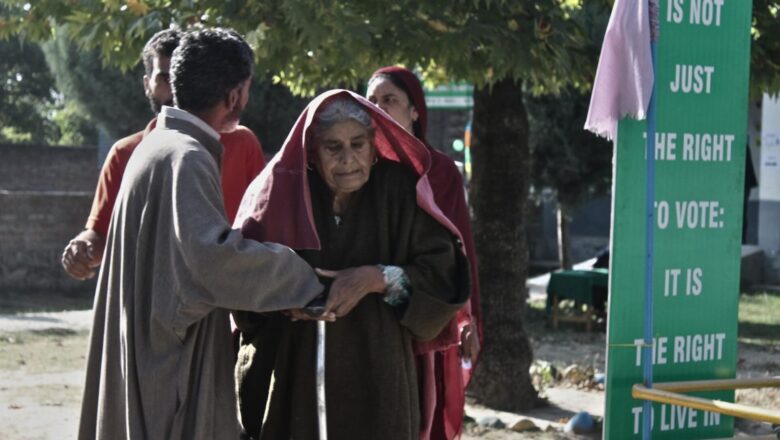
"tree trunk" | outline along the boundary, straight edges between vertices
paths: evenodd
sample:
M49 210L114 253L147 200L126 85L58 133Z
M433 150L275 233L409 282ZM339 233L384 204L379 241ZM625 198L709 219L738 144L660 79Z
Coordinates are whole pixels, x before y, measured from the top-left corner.
M484 345L470 390L479 402L494 409L509 411L525 410L534 407L538 401L538 395L531 382L529 368L533 358L531 345L523 327L524 314L527 296L526 279L529 258L525 233L526 209L529 180L528 118L523 101L521 84L504 79L490 88L480 88L475 91L473 156L473 176L470 189L470 200L474 216L474 234L479 262L484 332Z
M570 242L570 219L568 212L560 202L557 204L558 210L557 214L558 230L558 249L559 263L562 270L571 270L573 266L571 259L570 251L571 247Z

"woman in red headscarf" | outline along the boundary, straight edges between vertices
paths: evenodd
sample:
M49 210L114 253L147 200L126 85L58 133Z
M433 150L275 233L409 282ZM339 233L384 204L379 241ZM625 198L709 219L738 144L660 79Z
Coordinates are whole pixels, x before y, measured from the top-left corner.
M455 226L461 234L470 264L472 288L470 301L442 333L435 340L417 346L418 381L421 387L421 440L453 439L457 437L462 429L465 399L465 388L469 382L482 340L482 330L477 263L467 204L461 175L452 159L429 145L426 139L427 119L427 108L421 83L414 73L402 67L392 66L379 69L371 77L368 83L367 98L385 111L407 130L423 142L431 155L431 165L428 175L435 201L444 214Z
M245 236L262 241L279 242L295 250L324 277L333 279L325 307L325 317L336 320L327 324L325 373L328 435L334 439L418 440L420 429L420 410L415 358L415 342L435 338L466 302L470 291L468 265L459 231L437 206L427 176L431 158L424 145L366 99L347 91L333 90L315 98L299 118L282 149L247 190L236 220ZM265 319L245 313L235 315L243 339L238 361L239 399L246 409L247 401L264 397L264 387L253 388L252 365L273 364L274 380L265 421L260 429L261 410L241 411L246 432L261 439L318 439L315 370L316 325L300 311L290 311L287 318L279 315Z

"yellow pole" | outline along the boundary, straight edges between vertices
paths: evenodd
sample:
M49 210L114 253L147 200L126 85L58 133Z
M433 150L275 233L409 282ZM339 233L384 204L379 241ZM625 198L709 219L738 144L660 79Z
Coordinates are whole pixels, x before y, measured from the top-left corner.
M650 389L640 384L635 384L632 388L632 397L638 399L647 400L681 406L739 417L752 420L768 422L775 424L780 424L780 411L775 411L722 401L689 396L663 390L656 388Z
M770 378L746 379L705 380L658 383L654 384L654 388L672 392L682 393L698 391L715 391L739 389L762 388L780 387L780 377L774 377Z

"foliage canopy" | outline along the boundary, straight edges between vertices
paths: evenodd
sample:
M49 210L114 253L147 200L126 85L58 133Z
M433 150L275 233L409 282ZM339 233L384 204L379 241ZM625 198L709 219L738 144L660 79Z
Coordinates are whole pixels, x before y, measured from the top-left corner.
M2 72L0 88L0 140L13 141L43 142L48 138L56 136L57 127L47 119L47 110L55 105L54 81L49 73L42 53L36 44L20 41L17 37L0 43L0 72Z
M18 143L76 145L95 142L96 133L88 117L72 102L65 100L56 85L55 79L49 70L43 53L37 44L23 41L16 36L0 42L0 72L3 72L0 87L0 141Z
M259 73L272 75L298 94L313 94L319 87L341 85L355 88L378 66L394 63L420 67L428 80L434 82L463 79L482 87L507 78L526 81L539 91L556 91L563 84L572 82L586 87L592 75L580 47L591 38L584 21L592 8L603 8L607 1L588 2L545 0L536 2L500 0L400 0L390 3L378 0L347 0L335 1L301 0L290 1L186 0L88 0L79 2L2 0L7 6L7 12L0 22L0 39L16 34L39 40L49 39L64 32L85 48L97 48L105 61L128 69L135 65L144 42L156 31L169 27L229 26L244 34L256 51Z
M612 150L608 141L582 129L588 111L589 95L568 88L556 97L548 95L527 97L530 126L529 142L532 151L533 163L531 170L537 196L540 188L549 187L555 190L557 201L571 213L583 203L597 196L602 196L609 193L611 182Z
M602 39L592 31L603 29L592 24L611 7L612 1L555 0L529 1L497 0L397 0L391 3L378 0L225 0L86 0L80 1L42 0L0 0L5 6L0 17L0 40L16 35L39 41L63 36L59 26L67 23L66 37L74 39L84 49L98 48L104 62L128 69L135 66L144 43L155 31L173 26L186 29L203 26L231 26L245 35L256 51L260 77L271 75L297 94L312 94L320 87L337 85L356 87L378 66L393 63L420 67L427 81L434 83L452 80L469 80L482 87L507 78L526 81L536 93L555 92L570 84L586 89L590 87L593 61L583 46ZM780 2L776 0L753 0L751 88L755 94L761 91L780 92L780 21Z

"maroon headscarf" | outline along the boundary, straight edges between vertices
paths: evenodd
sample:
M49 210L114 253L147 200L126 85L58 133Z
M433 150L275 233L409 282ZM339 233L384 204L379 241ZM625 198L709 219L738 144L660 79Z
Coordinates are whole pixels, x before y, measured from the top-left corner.
M418 118L413 125L413 134L424 143L428 145L426 136L427 130L427 106L425 102L424 92L421 83L415 74L407 69L399 66L389 66L377 70L371 77L370 81L379 76L387 77L394 85L405 92L418 114Z
M470 218L461 181L462 177L451 159L446 155L429 145L426 138L427 122L427 107L421 82L413 72L400 66L387 66L379 69L372 74L370 82L376 77L381 76L388 78L391 82L405 92L418 114L418 118L413 127L415 136L427 146L431 156L431 165L428 176L434 195L435 201L444 214L459 230L464 239L464 246L471 265L472 296L470 301L471 307L470 313L476 320L481 344L482 334L481 309L479 305L479 288L476 253L471 230Z
M321 249L312 211L307 170L307 146L313 139L311 128L316 112L326 101L339 97L347 97L357 102L371 116L375 130L375 143L377 154L382 158L400 163L412 169L420 177L416 185L418 205L462 241L461 233L436 205L427 174L431 161L430 153L424 145L380 109L361 96L349 91L336 89L323 93L312 100L299 117L280 151L246 190L233 226L241 229L244 235L258 240L280 243L294 249Z
M474 324L480 343L483 339L478 272L476 253L462 178L452 159L429 145L426 138L427 122L427 108L421 83L414 73L402 67L392 66L378 69L368 82L379 76L385 77L405 93L419 116L413 127L415 136L426 145L431 156L431 165L428 175L435 201L444 214L460 231L470 265L471 287L470 301L436 339L428 343L418 344L416 352L421 392L421 436L423 440L440 438L451 439L458 437L462 429L464 406L465 402L464 391L472 376L473 368L462 368L459 348L460 328L467 324Z

